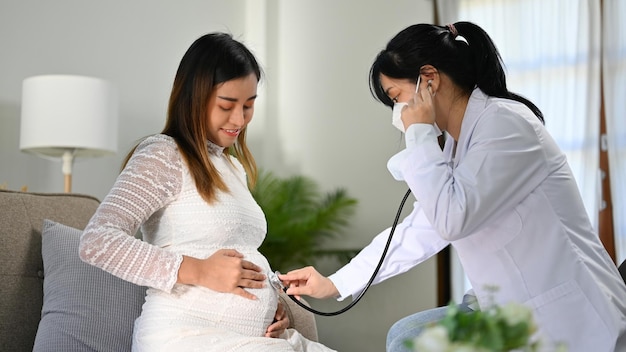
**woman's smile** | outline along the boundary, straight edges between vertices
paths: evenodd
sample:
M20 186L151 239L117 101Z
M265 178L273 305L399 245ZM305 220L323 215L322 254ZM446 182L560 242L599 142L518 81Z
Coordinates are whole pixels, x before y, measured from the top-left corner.
M222 131L226 134L231 137L237 137L240 131L240 129L222 129Z

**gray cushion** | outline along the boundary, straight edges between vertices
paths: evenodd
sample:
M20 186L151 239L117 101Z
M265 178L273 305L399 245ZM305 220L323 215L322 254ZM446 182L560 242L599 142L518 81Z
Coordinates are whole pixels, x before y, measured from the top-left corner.
M140 313L145 294L145 287L138 286L120 279L100 269L85 263L78 256L79 237L83 231L45 219L42 234L42 253L44 268L44 297L41 320L38 328L33 351L130 351L131 347L133 322Z

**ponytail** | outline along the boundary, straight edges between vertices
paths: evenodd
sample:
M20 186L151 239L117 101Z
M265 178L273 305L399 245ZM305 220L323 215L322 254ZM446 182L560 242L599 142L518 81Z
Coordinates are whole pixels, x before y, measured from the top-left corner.
M544 122L543 115L539 108L527 99L519 95L508 90L506 84L506 76L504 70L504 65L500 54L489 35L480 27L470 22L458 22L447 26L452 29L450 35L455 36L453 32L462 37L467 41L472 62L474 66L475 81L475 85L483 91L486 95L514 100L524 104L535 114L540 121Z

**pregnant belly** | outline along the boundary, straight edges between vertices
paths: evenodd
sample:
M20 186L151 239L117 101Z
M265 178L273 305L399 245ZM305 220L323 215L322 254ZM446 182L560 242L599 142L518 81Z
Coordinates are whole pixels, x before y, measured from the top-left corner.
M162 322L164 326L153 326L157 329L184 329L221 328L249 336L264 336L268 326L272 323L277 308L278 296L267 279L264 287L259 289L246 288L246 290L256 296L257 300L251 300L235 294L217 292L204 287L183 285L176 285L171 293L150 289L147 293L146 302L143 308L141 321L157 323ZM270 269L265 258L257 253L246 253L244 258L262 267L266 277ZM148 319L149 315L156 319Z

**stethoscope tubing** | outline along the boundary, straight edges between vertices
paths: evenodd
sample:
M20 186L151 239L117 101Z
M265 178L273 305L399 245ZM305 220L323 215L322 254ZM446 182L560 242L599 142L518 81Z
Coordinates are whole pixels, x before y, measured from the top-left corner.
M364 289L352 302L342 309L332 312L322 312L314 309L306 305L292 295L288 295L297 305L310 312L322 316L335 316L343 313L347 311L357 304L371 285L375 279L383 263L389 248L404 205L412 190L408 189L401 202L392 225L388 239L377 266L371 276ZM283 291L286 293L287 287L282 287Z

